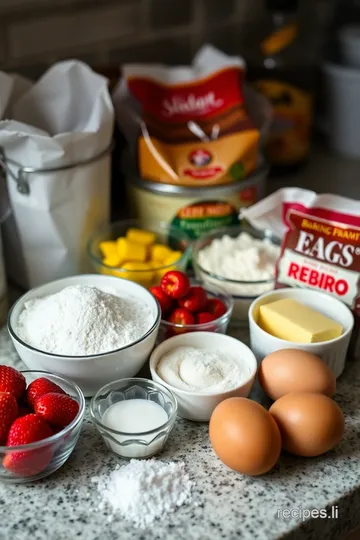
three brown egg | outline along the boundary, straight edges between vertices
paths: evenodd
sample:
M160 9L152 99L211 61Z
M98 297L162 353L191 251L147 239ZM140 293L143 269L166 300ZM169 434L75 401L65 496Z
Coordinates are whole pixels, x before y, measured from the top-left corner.
M282 448L296 455L305 457L318 456L330 450L339 443L343 435L345 423L343 414L340 408L331 398L336 393L336 379L332 372L319 357L301 350L286 349L277 351L267 356L262 362L259 369L259 380L265 392L275 402L268 411L256 402L245 398L230 398L219 404L214 411L210 420L209 430L210 440L216 454L229 467L241 473L249 475L260 475L270 470L278 460Z

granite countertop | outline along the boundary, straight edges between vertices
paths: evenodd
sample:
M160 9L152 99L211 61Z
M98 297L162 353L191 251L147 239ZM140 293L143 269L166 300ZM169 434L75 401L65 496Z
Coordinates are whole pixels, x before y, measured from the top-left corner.
M322 457L309 459L282 455L277 466L267 475L256 478L245 477L226 468L214 455L208 439L208 425L178 419L166 447L157 459L184 461L194 483L193 499L197 504L182 507L175 513L145 530L135 529L118 516L109 522L109 510L99 510L100 500L95 486L91 481L92 477L108 473L118 463L127 463L108 451L89 419L88 410L78 444L67 463L53 475L36 483L21 485L0 484L0 513L1 519L0 540L19 540L31 538L35 540L72 540L76 538L90 540L198 540L217 539L273 540L281 538L292 540L340 540L356 525L360 511L360 412L358 406L360 391L360 363L348 365L345 373L339 381L336 399L344 411L346 418L346 432L343 440L336 449ZM278 514L285 509L312 508L329 508L334 505L338 506L338 519L310 519L303 523L300 519L286 519ZM0 362L20 368L24 367L12 346L6 328L0 331Z

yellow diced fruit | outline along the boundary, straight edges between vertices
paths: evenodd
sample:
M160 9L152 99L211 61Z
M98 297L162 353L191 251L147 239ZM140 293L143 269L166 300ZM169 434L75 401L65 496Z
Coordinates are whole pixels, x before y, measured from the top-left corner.
M102 254L105 258L113 256L118 253L117 252L117 248L116 243L115 241L104 241L99 243L99 248Z
M99 269L100 274L105 275L110 275L112 274L112 270L109 268L104 267L100 267L100 271Z
M162 244L155 244L151 246L150 251L150 255L151 261L163 263L166 258L168 257L172 254L172 250L166 246Z
M162 268L156 271L156 281L160 281L165 274L169 271L176 270L176 268L175 264L180 258L183 254L182 252L178 251L172 251L171 255L165 259L163 263L162 263L165 268Z
M159 284L164 275L169 271L175 269L175 267L169 267L171 268L164 269L160 269L156 271L155 278L155 284Z
M118 267L121 263L120 257L119 256L117 252L115 254L105 257L102 262L107 266L114 267Z
M135 228L129 228L126 234L126 238L131 242L144 245L145 246L149 246L155 243L156 239L156 235L153 233L149 231L144 230Z
M167 270L164 272L161 271L163 270L159 270L159 267L162 267L163 263L159 263L159 261L149 261L148 264L150 264L153 269L154 272L153 281L152 285L156 285L160 283L161 279L166 272Z
M154 272L150 263L141 262L135 261L123 263L122 268L121 277L129 280L134 281L147 287L151 285L154 278Z
M170 255L164 260L164 265L169 265L175 263L177 263L182 256L184 254L180 251L172 251Z
M147 257L147 250L146 246L138 243L130 242L127 238L121 237L116 240L117 247L117 251L120 258L120 264L130 261L144 262Z
M159 261L153 260L148 260L147 263L148 264L155 270L164 265L163 264Z

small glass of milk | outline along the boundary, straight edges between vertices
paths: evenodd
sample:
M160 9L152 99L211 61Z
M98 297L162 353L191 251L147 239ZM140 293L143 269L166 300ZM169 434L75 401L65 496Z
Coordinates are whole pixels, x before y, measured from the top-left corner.
M102 387L91 400L90 409L92 421L102 436L105 443L110 450L124 458L149 458L162 450L174 425L177 413L177 401L172 392L163 385L144 378L128 378L115 381Z

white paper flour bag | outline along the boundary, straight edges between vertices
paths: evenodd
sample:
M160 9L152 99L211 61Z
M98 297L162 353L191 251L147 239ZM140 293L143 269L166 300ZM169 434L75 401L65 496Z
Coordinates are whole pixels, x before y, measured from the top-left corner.
M101 224L109 220L110 196L110 148L113 130L114 113L106 79L92 71L86 64L76 61L63 61L50 68L38 82L33 85L14 77L12 92L7 91L7 105L0 89L0 114L3 107L3 119L0 123L0 147L3 151L6 168L8 189L12 208L12 215L4 225L4 247L8 273L13 281L24 287L32 287L49 281L89 270L86 253L86 245L90 235Z

